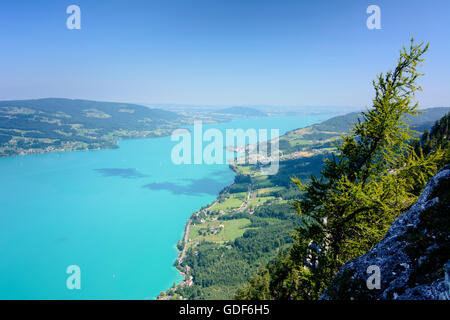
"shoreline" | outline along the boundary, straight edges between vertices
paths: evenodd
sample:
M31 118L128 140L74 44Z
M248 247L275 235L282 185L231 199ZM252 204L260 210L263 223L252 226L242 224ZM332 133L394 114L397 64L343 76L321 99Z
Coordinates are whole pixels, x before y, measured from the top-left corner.
M103 145L92 148L86 147L77 149L63 148L56 149L48 147L45 149L29 149L13 154L8 155L0 154L0 159L25 156L32 155L38 155L52 153L64 152L91 151L112 150L120 148L119 146L119 142L129 140L134 140L151 139L162 138L170 136L174 130L185 128L193 125L194 121L198 121L194 118L192 118L192 123L187 123L181 124L170 129L165 129L163 133L158 135L153 133L151 133L146 136L124 137L118 137L115 139L110 141L106 140L101 142ZM251 119L254 117L234 117L224 120L223 119L207 121L203 124L207 124L224 123L231 122L236 119L245 118Z
M19 153L8 155L0 155L0 159L3 159L16 157L20 157L32 155L37 155L55 153L75 152L88 151L93 151L110 150L119 149L119 142L129 140L137 140L148 139L161 138L165 137L170 136L169 132L159 135L151 135L143 137L128 137L118 138L114 140L108 141L103 141L105 145L98 146L100 147L90 148L87 146L83 148L73 149L68 148L50 149L28 149ZM175 127L174 130L181 128L182 127Z
M182 238L181 240L183 244L183 249L179 250L177 245L178 254L177 258L175 262L177 268L177 270L180 265L185 257L182 257L185 253L190 231L190 225L192 221L192 217L196 214L203 210L207 209L211 207L215 204L217 203L219 197L224 191L228 189L235 184L233 180L233 183L225 187L217 194L216 199L212 202L202 207L191 214L188 221L186 222ZM228 168L236 175L236 169L234 165L230 164L229 164Z
M193 216L199 213L203 210L206 210L211 207L217 203L219 197L228 189L235 184L234 180L230 185L228 185L217 194L216 199L212 202L202 207L194 212L190 215L188 220L185 225L183 235L180 241L182 242L183 246L181 251L177 243L176 247L178 251L178 254L174 264L175 267L184 280L183 280L176 284L175 288L176 287L183 285L188 281L192 281L192 275L189 279L187 274L190 269L189 265L186 268L181 265L186 256L187 245L189 241L190 229L192 221ZM236 170L234 165L231 164L227 167L236 175ZM169 288L162 292L167 292L172 288ZM160 297L158 294L157 300Z

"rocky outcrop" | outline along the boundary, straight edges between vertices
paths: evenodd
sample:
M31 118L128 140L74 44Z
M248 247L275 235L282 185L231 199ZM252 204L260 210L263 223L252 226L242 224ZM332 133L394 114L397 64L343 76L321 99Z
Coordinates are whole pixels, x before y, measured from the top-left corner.
M410 210L396 219L381 242L366 254L350 261L343 266L320 299L378 299L382 300L393 299L413 300L422 299L426 300L433 299L450 300L450 170L450 166L446 166L429 181L420 197Z

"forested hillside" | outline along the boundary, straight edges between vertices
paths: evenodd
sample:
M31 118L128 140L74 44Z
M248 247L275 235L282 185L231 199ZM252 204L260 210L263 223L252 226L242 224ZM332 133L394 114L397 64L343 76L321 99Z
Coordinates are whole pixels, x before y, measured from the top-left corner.
M276 175L268 176L261 175L257 166L239 164L233 167L237 174L234 184L222 192L215 203L200 210L193 215L189 223L190 229L187 243L179 242L179 250L186 248L185 256L175 264L186 275L186 280L161 294L160 299L223 299L233 297L237 288L242 287L250 277L252 281L239 292L238 299L289 298L296 297L289 286L299 280L295 269L300 265L291 256L294 247L312 222L312 217L298 214L298 207L292 207L292 200L301 199L307 201L308 191L295 185L290 178L297 177L304 184L316 181L311 179L311 175L319 176L325 161L330 158L331 152L339 153L345 140L335 145L334 141L344 134L348 133L359 117L364 122L368 116L378 119L392 113L392 117L400 116L400 112L392 108L372 116L372 112L364 113L356 113L335 117L320 124L289 132L280 138L280 150L281 154L280 169ZM392 136L401 135L402 139L413 141L415 134L406 124L416 128L430 126L450 109L438 108L428 109L423 113L416 115L415 107L411 107L410 122L405 117L390 125ZM413 173L416 167L432 165L434 157L427 160L410 160L409 173ZM408 142L398 142L406 150L412 149ZM424 173L424 178L429 177L434 168ZM387 218L384 228L388 226L391 218ZM417 184L421 189L426 181ZM297 231L298 236L293 238L292 234ZM417 195L411 195L411 201Z
M326 161L320 177L312 179L307 186L298 179L293 180L305 194L293 203L303 222L294 233L294 243L288 251L282 253L264 269L260 270L237 294L237 299L317 299L325 290L344 263L365 253L381 240L396 217L409 209L416 200L427 182L448 160L445 154L448 150L447 119L443 119L435 127L433 137L424 136L421 140L424 147L432 146L424 154L414 141L415 134L411 129L409 119L417 116L417 105L414 101L414 94L421 89L417 82L420 75L416 70L429 46L411 44L410 48L402 50L398 64L394 70L378 76L374 83L375 95L372 108L363 113L359 121L353 124L352 129L335 145L336 149L332 157ZM332 130L337 127L333 123L327 128ZM443 150L439 145L447 148Z
M117 139L151 137L167 134L173 129L183 123L183 118L175 113L157 109L150 109L146 107L133 104L50 98L46 99L10 101L0 101L0 156L45 152L59 150L74 150L108 148L114 147Z
M334 150L334 141L344 134L348 134L353 126L363 114L359 112L353 112L341 116L337 116L318 124L313 125L306 128L297 129L289 132L282 136L279 141L282 157L287 158L292 158L292 154L299 153L298 155L306 156L325 152L328 153ZM450 111L450 107L441 107L437 108L432 108L422 109L420 113L410 118L408 124L412 130L418 133L412 132L414 136L420 134L431 127L435 122ZM318 152L320 148L322 152Z
M294 199L301 197L303 193L290 179L295 176L305 184L310 182L311 175L319 175L325 160L329 158L331 151L335 150L332 142L345 132L349 132L352 123L355 123L360 113L354 113L335 117L320 124L289 132L279 139L285 143L279 145L283 156L277 175L266 176L259 174L257 166L247 165L238 165L234 167L237 173L234 184L224 190L215 203L202 209L193 215L191 222L191 232L188 238L186 257L179 267L186 275L187 280L161 295L161 299L182 297L189 299L223 299L233 297L239 287L243 286L248 279L275 257L282 250L287 251L293 243L292 235L297 227L303 224L303 220L295 211L290 203ZM331 141L309 140L303 138L302 133L311 130L314 126L317 133L329 130L331 123L336 131ZM422 127L422 120L433 118L433 124L447 108L426 109L414 122ZM180 250L187 244L180 242L179 246ZM429 111L432 116L424 117Z

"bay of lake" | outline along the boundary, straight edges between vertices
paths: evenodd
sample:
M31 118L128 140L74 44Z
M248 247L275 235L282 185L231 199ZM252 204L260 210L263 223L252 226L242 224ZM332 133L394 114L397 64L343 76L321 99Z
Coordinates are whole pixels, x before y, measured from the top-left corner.
M72 152L62 152L12 157L0 159L0 299L151 299L182 279L173 265L177 255L176 243L182 238L185 225L191 214L214 200L222 189L233 182L234 174L226 164L216 165L175 165L171 160L171 151L177 142L171 141L170 137L119 141L119 149ZM317 123L330 117L326 115L275 117L252 119L239 119L226 123L203 125L204 129L217 128L223 132L227 129L279 129L281 135L287 131ZM66 286L66 268L70 265L78 265L81 270L81 290L68 290Z

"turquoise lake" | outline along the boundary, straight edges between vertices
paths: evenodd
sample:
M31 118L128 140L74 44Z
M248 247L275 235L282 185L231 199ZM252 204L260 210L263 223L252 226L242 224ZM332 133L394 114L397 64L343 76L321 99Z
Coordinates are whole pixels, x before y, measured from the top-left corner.
M120 141L118 149L108 150L53 153L4 158L0 160L0 299L153 299L161 292L182 279L173 265L177 255L176 243L182 238L185 225L191 214L203 206L213 201L222 189L233 182L234 174L226 165L174 165L171 160L171 149L177 144L168 137ZM253 119L240 119L225 123L204 125L204 128L233 129L280 129L280 134L293 129L307 126L329 118L325 115L298 117L276 117ZM81 270L81 290L68 290L66 286L66 268L70 265L78 265Z

